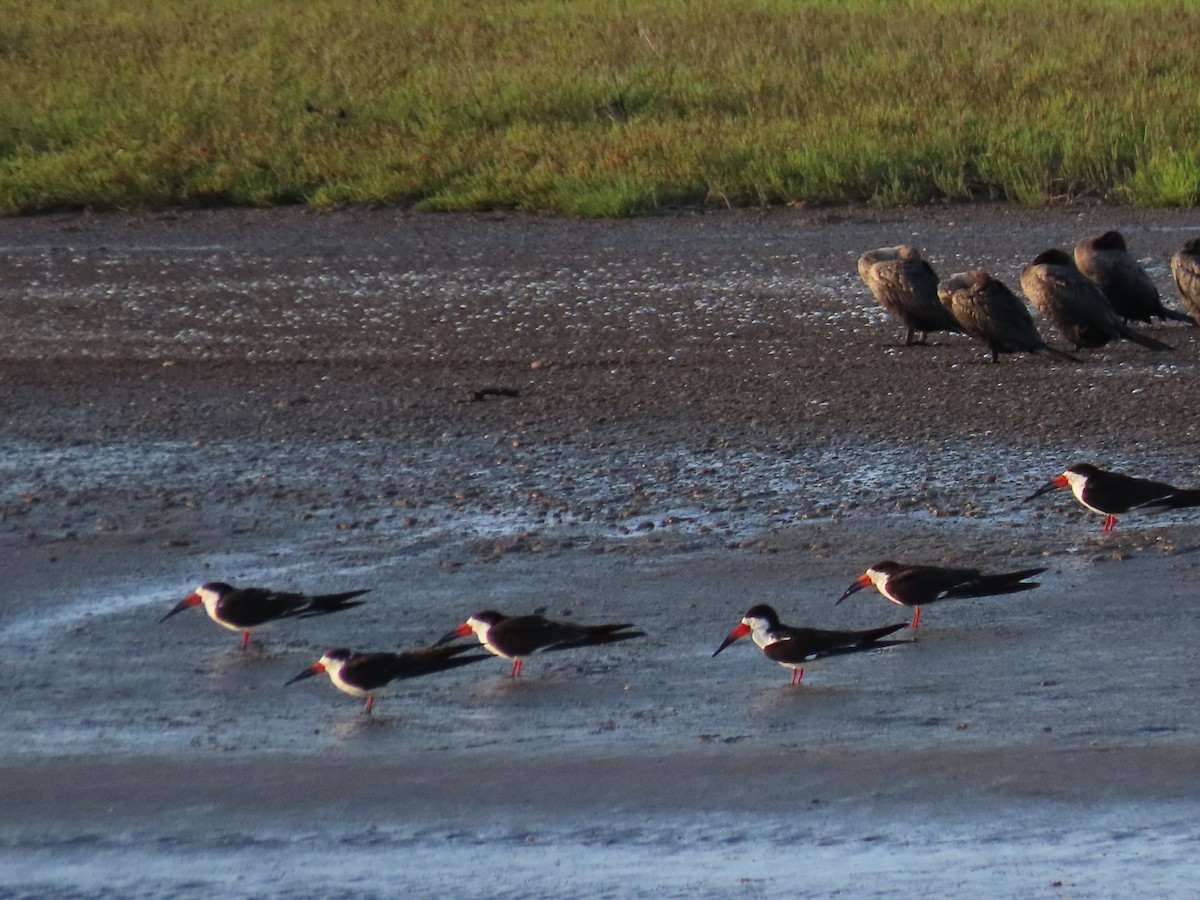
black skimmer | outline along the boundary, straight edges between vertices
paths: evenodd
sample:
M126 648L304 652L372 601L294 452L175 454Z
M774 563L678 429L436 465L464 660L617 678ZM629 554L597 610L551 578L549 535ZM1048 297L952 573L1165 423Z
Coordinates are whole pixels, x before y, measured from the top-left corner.
M1102 290L1079 271L1071 255L1060 249L1050 249L1041 253L1020 270L1021 289L1042 315L1050 321L1076 349L1101 347L1113 340L1127 339L1151 350L1172 350L1170 346L1133 330L1117 315Z
M361 605L364 601L348 602L361 595L367 593L369 589L314 596L255 587L237 589L224 582L208 582L201 585L172 608L160 621L164 621L179 612L202 604L211 620L230 630L242 632L242 650L246 648L253 628L271 621L286 618L305 618L333 613Z
M1041 337L1025 304L1002 282L980 269L953 275L938 286L938 299L952 314L966 334L986 344L990 348L992 361L997 362L1000 353L1032 352L1050 355L1063 360L1078 362L1079 360L1067 353L1048 346Z
M1194 318L1200 319L1200 238L1193 238L1188 240L1180 250L1172 256L1170 263L1173 276L1182 302Z
M858 259L858 273L879 304L894 318L907 328L906 346L916 343L924 344L928 333L934 331L960 332L960 326L951 313L938 300L938 277L931 266L912 245L901 245L864 252ZM919 332L920 340L914 340Z
M1077 243L1074 249L1074 260L1081 273L1101 288L1116 313L1124 319L1148 323L1154 318L1182 321L1194 327L1198 324L1191 316L1165 307L1156 286L1146 271L1128 251L1124 237L1117 231L1109 231L1099 236L1085 238Z
M1036 588L1040 584L1024 580L1045 572L1045 567L998 574L985 574L978 569L940 567L920 565L906 565L888 560L873 564L847 588L834 604L839 604L848 597L866 587L872 586L890 602L915 609L910 627L916 629L919 624L922 606L946 599L978 597L1007 594Z
M1178 488L1165 483L1104 470L1090 463L1077 463L1069 466L1027 498L1026 502L1056 489L1069 488L1080 503L1087 508L1105 516L1102 531L1110 532L1114 529L1117 515L1136 509L1174 509L1200 506L1200 489Z
M644 632L627 630L633 627L631 623L584 625L547 619L541 615L507 616L493 610L485 610L475 614L441 638L439 644L474 633L481 644L494 655L513 660L511 678L519 677L523 666L523 658L535 652L543 652L612 643L636 637L644 636Z
M326 671L335 687L351 696L368 698L363 712L369 716L373 707L375 692L395 680L413 678L447 670L491 658L486 654L479 653L468 656L458 656L465 651L473 648L469 645L433 646L399 653L381 652L353 653L347 648L330 649L315 663L284 684L291 684Z
M860 631L835 631L786 626L780 623L776 612L770 605L760 604L750 608L712 655L716 656L732 643L748 634L766 657L792 670L790 684L801 684L806 664L828 657L869 650L910 642L906 640L880 640L905 627L904 623Z

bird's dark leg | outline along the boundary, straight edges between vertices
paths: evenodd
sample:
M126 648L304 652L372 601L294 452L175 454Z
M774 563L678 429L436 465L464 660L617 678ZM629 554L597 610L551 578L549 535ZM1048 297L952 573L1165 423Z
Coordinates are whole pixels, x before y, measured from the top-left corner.
M793 668L790 683L792 685L797 685L801 683L803 677L804 671L803 667L799 668Z

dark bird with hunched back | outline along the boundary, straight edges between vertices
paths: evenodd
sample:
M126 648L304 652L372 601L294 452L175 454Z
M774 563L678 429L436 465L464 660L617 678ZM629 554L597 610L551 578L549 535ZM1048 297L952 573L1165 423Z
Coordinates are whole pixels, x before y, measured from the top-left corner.
M223 582L208 582L201 585L175 605L159 622L187 609L202 605L211 620L228 629L242 633L242 649L246 649L252 629L269 622L290 618L307 618L340 612L360 605L364 602L353 599L368 593L368 589L321 595L308 595L300 593L279 591L259 587L237 588Z
M1043 317L1048 319L1076 349L1097 348L1117 339L1128 339L1150 350L1163 351L1172 350L1170 346L1133 330L1115 313L1103 291L1078 270L1071 255L1059 248L1043 251L1021 269L1020 280L1022 290Z
M1038 587L1041 583L1026 580L1047 571L1044 567L997 574L986 574L977 569L902 564L891 560L885 560L872 565L849 586L835 602L835 606L864 588L873 586L886 600L915 610L909 627L916 629L919 625L922 607L940 601L958 598L975 598L1008 594L1029 590Z
M524 658L536 652L546 652L609 644L646 635L641 631L634 631L631 623L585 625L549 619L541 615L508 616L494 610L485 610L476 613L438 640L439 646L456 638L473 634L486 649L496 656L514 661L510 675L514 678L520 677Z
M940 283L938 290L939 300L950 312L967 335L987 345L993 362L997 362L1000 354L1026 352L1042 354L1066 361L1079 362L1077 358L1064 351L1048 346L1042 338L1027 307L1002 281L979 269L953 275Z
M1133 510L1167 510L1200 506L1200 489L1181 488L1165 483L1105 470L1091 463L1076 463L1069 466L1024 500L1027 502L1057 489L1070 489L1078 502L1090 510L1105 515L1101 531L1110 532L1115 528L1117 516Z
M1148 273L1128 251L1125 239L1120 232L1111 230L1101 235L1082 239L1074 246L1074 261L1080 272L1102 290L1116 314L1124 319L1148 323L1154 318L1184 322L1194 327L1198 324L1191 316L1165 307L1158 290Z
M1182 302L1193 318L1200 320L1200 238L1192 238L1187 241L1182 248L1173 255L1170 262L1172 274Z
M858 258L858 273L882 308L907 328L906 346L926 342L928 333L939 331L957 332L961 330L953 316L938 300L938 278L932 267L913 246L899 245L866 252Z
M749 634L766 657L791 670L791 685L801 684L806 666L826 658L882 648L898 644L911 643L911 640L881 640L907 626L903 623L873 629L854 631L837 631L782 625L774 608L768 605L760 604L751 607L711 656L716 656L732 643Z
M460 655L473 648L470 644L429 647L400 653L382 652L354 653L346 648L330 649L316 662L289 680L286 685L326 672L336 688L352 696L366 699L364 714L370 715L374 704L375 694L393 681L424 676L492 658L486 654Z

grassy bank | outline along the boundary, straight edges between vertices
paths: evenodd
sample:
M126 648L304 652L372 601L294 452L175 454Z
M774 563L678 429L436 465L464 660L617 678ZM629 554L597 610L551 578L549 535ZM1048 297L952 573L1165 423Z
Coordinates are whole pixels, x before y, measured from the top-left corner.
M0 215L76 206L132 208L184 204L316 204L385 199L436 211L508 207L582 215L623 215L679 203L764 204L796 202L897 204L982 198L1037 204L1081 196L1107 197L1142 205L1192 205L1200 196L1200 3L1036 1L1032 2L700 0L406 0L208 0L200 2L149 0L8 0L0 29Z

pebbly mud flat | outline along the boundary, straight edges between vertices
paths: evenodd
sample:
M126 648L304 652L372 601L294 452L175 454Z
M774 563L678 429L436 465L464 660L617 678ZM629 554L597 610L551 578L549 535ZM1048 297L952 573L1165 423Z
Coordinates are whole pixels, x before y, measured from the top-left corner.
M1123 517L1111 536L1063 491L1027 505L1021 498L1073 460L1196 485L1198 328L1147 326L1172 354L1119 344L1066 363L1019 355L991 365L984 347L950 335L914 348L874 304L854 269L862 249L916 243L943 276L979 265L1017 288L1016 270L1040 250L1118 227L1173 306L1167 259L1200 225L1190 212L952 208L919 211L811 210L674 215L628 222L574 222L505 215L437 217L386 210L209 212L0 220L0 640L6 683L0 793L11 808L37 811L0 829L0 895L193 895L202 889L301 897L323 892L506 895L770 894L807 879L802 894L950 893L1098 893L1132 878L1164 892L1190 889L1197 784L1194 584L1200 519L1189 513ZM708 657L751 602L771 602L788 623L859 629L909 618L871 591L832 605L865 566L886 558L1000 569L1048 566L1035 592L928 607L913 643L816 667L798 690L751 645ZM520 682L497 660L411 683L380 697L373 717L323 679L282 687L330 645L401 650L433 641L469 613L488 606L592 621L633 620L649 637L596 651L531 658ZM372 589L365 606L330 618L263 628L246 651L198 611L157 622L198 581L219 579L309 590Z

